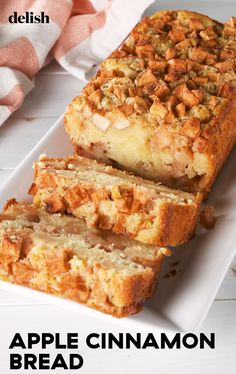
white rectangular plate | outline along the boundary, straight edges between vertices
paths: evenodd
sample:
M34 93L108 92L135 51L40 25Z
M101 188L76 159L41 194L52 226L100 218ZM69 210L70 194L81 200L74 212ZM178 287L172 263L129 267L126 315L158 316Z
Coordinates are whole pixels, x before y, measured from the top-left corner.
M166 330L176 330L191 331L199 328L207 313L234 256L236 245L236 175L235 170L236 150L234 150L219 177L210 196L209 202L216 207L217 221L215 229L210 231L200 230L192 241L175 250L173 255L165 261L158 289L153 298L145 304L143 311L137 315L119 320L88 308L81 304L57 297L45 294L23 287L14 285L1 281L0 285L3 289L42 301L51 303L75 310L80 314L84 314L105 321L115 322L129 328L156 330L160 332ZM71 154L73 150L63 125L63 118L61 117L30 153L0 189L0 209L4 206L7 199L15 197L19 200L31 200L27 193L33 177L32 164L42 152L50 156L62 157ZM234 1L229 0L224 2L224 8L221 2L209 0L206 7L206 1L194 3L195 9L200 12L210 14L210 5L213 11L213 17L224 20L234 13ZM184 7L188 8L189 2L168 1L168 8L183 8L182 3L186 3ZM146 12L153 12L157 9L165 8L165 2L159 1Z
M236 230L236 178L235 171L236 149L231 155L224 168L211 194L210 201L216 207L217 217L217 222L214 230L208 231L201 229L193 240L175 250L173 256L167 259L163 268L159 287L152 299L146 303L143 311L137 315L117 321L130 327L132 325L137 328L145 327L150 328L170 329L172 328L191 331L199 326L206 315L220 285L233 258L235 252ZM63 117L61 117L30 153L0 189L0 207L2 208L6 200L14 196L19 200L31 200L27 193L33 177L32 164L42 152L50 156L62 157L71 154L73 150L63 124ZM75 309L80 313L115 322L114 318L88 308L80 304L56 297L44 294L27 288L14 285L1 281L1 287L7 290L19 293L26 296L32 296L38 300L53 303L58 303L62 306Z

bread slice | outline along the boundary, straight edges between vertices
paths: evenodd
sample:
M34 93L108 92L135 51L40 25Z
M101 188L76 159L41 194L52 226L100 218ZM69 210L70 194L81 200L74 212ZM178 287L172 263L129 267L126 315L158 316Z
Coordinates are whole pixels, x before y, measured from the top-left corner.
M42 155L38 162L34 164L35 171L34 182L29 192L34 195L34 205L44 207L49 213L65 212L86 220L87 226L110 230L118 234L125 234L141 242L163 246L169 245L174 246L186 241L193 235L197 222L201 197L200 193L196 196L192 194L168 188L157 183L151 182L88 159L74 155L64 159L55 159Z
M229 23L223 24L201 14L184 10L159 11L151 17L144 18L134 29L118 49L106 60L101 64L99 72L85 87L81 95L75 98L68 107L65 116L65 126L78 153L88 156L125 169L143 177L192 192L202 191L206 196L230 151L235 143L236 133L236 18L232 17Z
M26 286L49 293L61 296L80 302L104 312L118 317L122 317L139 311L143 301L153 293L158 277L163 256L171 254L168 249L144 245L124 237L93 229L89 230L81 219L59 214L50 214L29 204L19 204L14 200L10 200L5 210L0 216L0 278L10 282Z

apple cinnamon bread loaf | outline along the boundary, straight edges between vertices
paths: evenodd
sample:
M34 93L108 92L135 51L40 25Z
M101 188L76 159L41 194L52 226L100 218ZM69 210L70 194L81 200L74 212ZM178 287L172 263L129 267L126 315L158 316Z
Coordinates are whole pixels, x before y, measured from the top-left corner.
M193 235L197 222L201 200L201 194L196 195L165 187L159 183L155 183L99 163L95 161L74 155L64 159L52 158L42 155L34 165L35 171L34 181L29 192L34 195L34 204L39 207L43 207L50 213L65 212L86 220L88 226L112 231L118 234L125 234L130 237L145 243L154 244L164 246L168 245L175 246L186 241Z
M183 10L159 11L151 17L144 18L133 30L121 46L102 63L96 76L85 87L81 95L75 98L68 107L65 116L65 126L78 153L133 172L138 175L192 192L201 191L207 195L218 173L235 142L236 130L236 18L232 17L229 23L223 24L197 13Z
M89 230L83 221L77 218L59 214L50 214L29 204L19 204L14 199L9 201L4 211L0 216L0 278L7 281L49 293L61 296L80 302L104 312L118 317L122 317L139 311L144 300L152 294L157 281L163 256L171 254L168 249L141 244L130 239L104 231L93 229Z

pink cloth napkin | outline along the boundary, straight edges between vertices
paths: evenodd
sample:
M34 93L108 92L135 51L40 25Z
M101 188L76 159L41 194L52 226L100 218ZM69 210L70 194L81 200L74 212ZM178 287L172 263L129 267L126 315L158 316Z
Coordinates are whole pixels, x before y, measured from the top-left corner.
M96 66L112 52L121 42L138 21L144 11L154 0L34 0L0 0L0 125L9 117L11 113L20 107L25 97L34 86L34 75L54 57L63 68L78 78L86 81L94 74ZM19 15L25 15L25 11L32 12L37 15L43 12L49 16L50 23L9 23L9 16L15 12Z

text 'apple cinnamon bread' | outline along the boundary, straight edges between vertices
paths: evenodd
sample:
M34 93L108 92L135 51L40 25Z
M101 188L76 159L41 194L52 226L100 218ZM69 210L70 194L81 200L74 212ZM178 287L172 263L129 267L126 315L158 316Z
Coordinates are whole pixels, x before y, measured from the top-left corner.
M139 312L143 301L153 293L158 277L162 260L165 255L170 255L170 250L138 243L130 239L104 231L93 229L89 230L83 221L77 218L59 214L50 214L29 204L19 204L14 199L9 201L4 211L0 216L0 278L10 282L26 286L45 292L61 296L80 302L104 312L120 317Z
M229 23L222 24L196 12L180 11L161 11L150 17L144 18L134 29L118 49L106 60L102 63L96 76L85 87L81 95L75 98L69 106L65 115L65 126L79 154L95 158L135 173L135 174L192 192L202 191L207 195L218 173L235 142L236 130L236 18L232 17Z
M196 195L169 188L157 183L145 180L123 171L118 170L95 161L74 155L64 159L56 158L49 158L44 154L34 165L35 171L34 182L30 189L30 193L34 195L34 204L39 207L44 207L49 213L64 212L85 219L88 226L102 229L111 230L117 234L125 234L141 242L163 246L175 246L188 240L194 233L198 218L201 199L201 194Z

